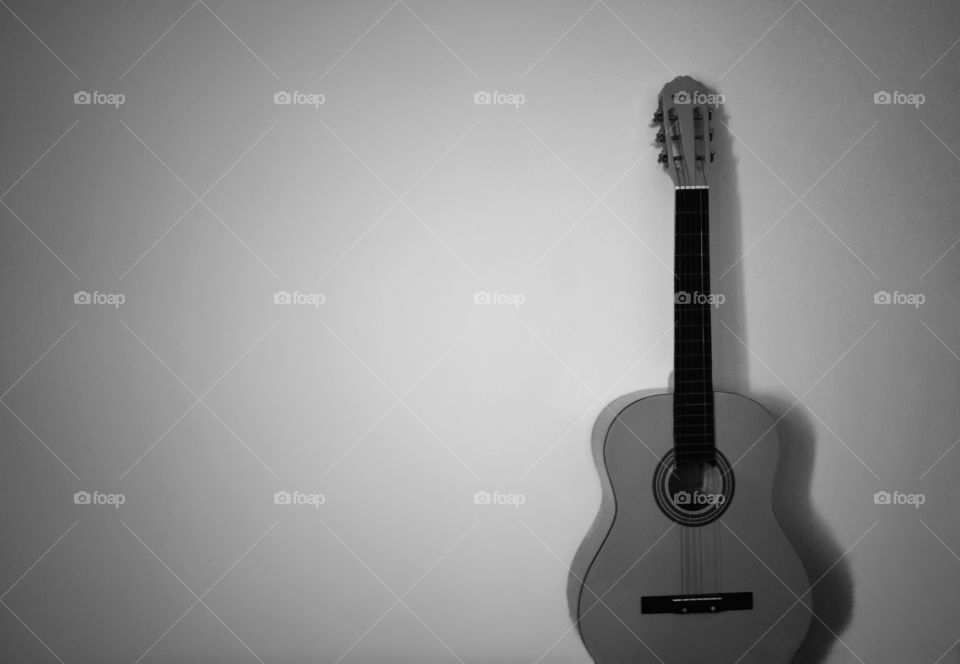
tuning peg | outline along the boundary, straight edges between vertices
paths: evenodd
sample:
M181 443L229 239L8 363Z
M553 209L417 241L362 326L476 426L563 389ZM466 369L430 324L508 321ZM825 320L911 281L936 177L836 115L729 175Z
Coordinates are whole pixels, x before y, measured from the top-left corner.
M715 151L711 151L710 154L710 161L713 162L715 158Z
M658 155L657 161L658 163L665 164L669 161L668 160L666 153L662 152Z
M661 123L663 118L663 114L661 110L658 109L654 114L653 117L653 123Z
M664 143L665 141L665 135L663 131L662 130L657 133L656 138L656 142L660 143Z

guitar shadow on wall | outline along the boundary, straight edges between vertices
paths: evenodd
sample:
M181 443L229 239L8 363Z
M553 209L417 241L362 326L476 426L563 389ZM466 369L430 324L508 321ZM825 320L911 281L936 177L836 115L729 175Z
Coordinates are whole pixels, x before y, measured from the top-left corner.
M810 583L818 582L811 592L813 613L809 630L792 664L824 664L840 634L849 626L853 608L852 579L848 561L826 523L815 513L810 497L811 481L816 449L816 430L810 418L800 405L777 393L755 394L750 390L747 364L751 359L744 345L749 343L744 305L743 250L736 162L733 139L725 127L728 123L724 107L720 106L713 113L714 143L719 168L714 168L710 194L711 225L710 242L712 290L725 296L724 304L713 310L712 338L715 390L739 393L757 400L776 418L783 416L777 423L780 439L780 456L773 503L779 522L802 560ZM571 562L566 594L571 618L576 624L582 580L612 524L615 507L603 461L604 434L611 418L621 409L637 399L668 390L655 389L636 392L616 400L603 412L593 434L592 453L602 483L603 497L599 512ZM718 275L729 269L722 279ZM810 606L808 595L803 601Z

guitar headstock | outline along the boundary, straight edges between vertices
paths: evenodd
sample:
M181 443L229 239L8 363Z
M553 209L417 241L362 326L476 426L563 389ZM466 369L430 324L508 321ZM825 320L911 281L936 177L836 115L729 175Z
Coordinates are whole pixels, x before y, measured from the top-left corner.
M709 184L709 175L714 158L712 118L714 108L722 97L709 91L700 83L688 76L679 76L666 84L659 95L658 106L652 122L660 128L655 140L662 148L657 161L665 166L675 186L705 186Z

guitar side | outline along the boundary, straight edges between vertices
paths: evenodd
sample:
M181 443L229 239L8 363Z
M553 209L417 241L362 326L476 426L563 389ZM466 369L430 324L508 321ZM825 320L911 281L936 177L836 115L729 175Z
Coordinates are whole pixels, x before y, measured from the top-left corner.
M778 457L778 442L773 420L760 404L736 394L715 392L716 443L733 465L737 489L721 518L696 528L681 525L666 517L654 498L653 481L660 459L672 449L673 394L664 394L614 402L598 421L594 436L603 436L598 463L604 489L603 506L594 527L598 532L609 524L584 573L577 604L577 621L583 643L598 664L654 662L673 664L706 661L716 664L787 664L792 658L808 629L811 614L799 600L810 587L803 566L775 518L771 502ZM682 558L685 545L688 551L709 550L708 565L691 566L714 591L729 593L751 592L752 609L683 615L678 613L641 613L641 597L680 595L682 570L697 558Z

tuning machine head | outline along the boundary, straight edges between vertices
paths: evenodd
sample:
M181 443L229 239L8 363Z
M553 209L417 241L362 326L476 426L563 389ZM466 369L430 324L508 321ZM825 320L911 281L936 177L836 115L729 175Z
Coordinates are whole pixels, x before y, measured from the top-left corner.
M664 166L676 186L708 186L711 164L715 160L713 120L715 108L711 107L715 95L699 82L687 76L681 76L667 83L661 91L653 118L657 131L654 146L661 148L656 161Z

